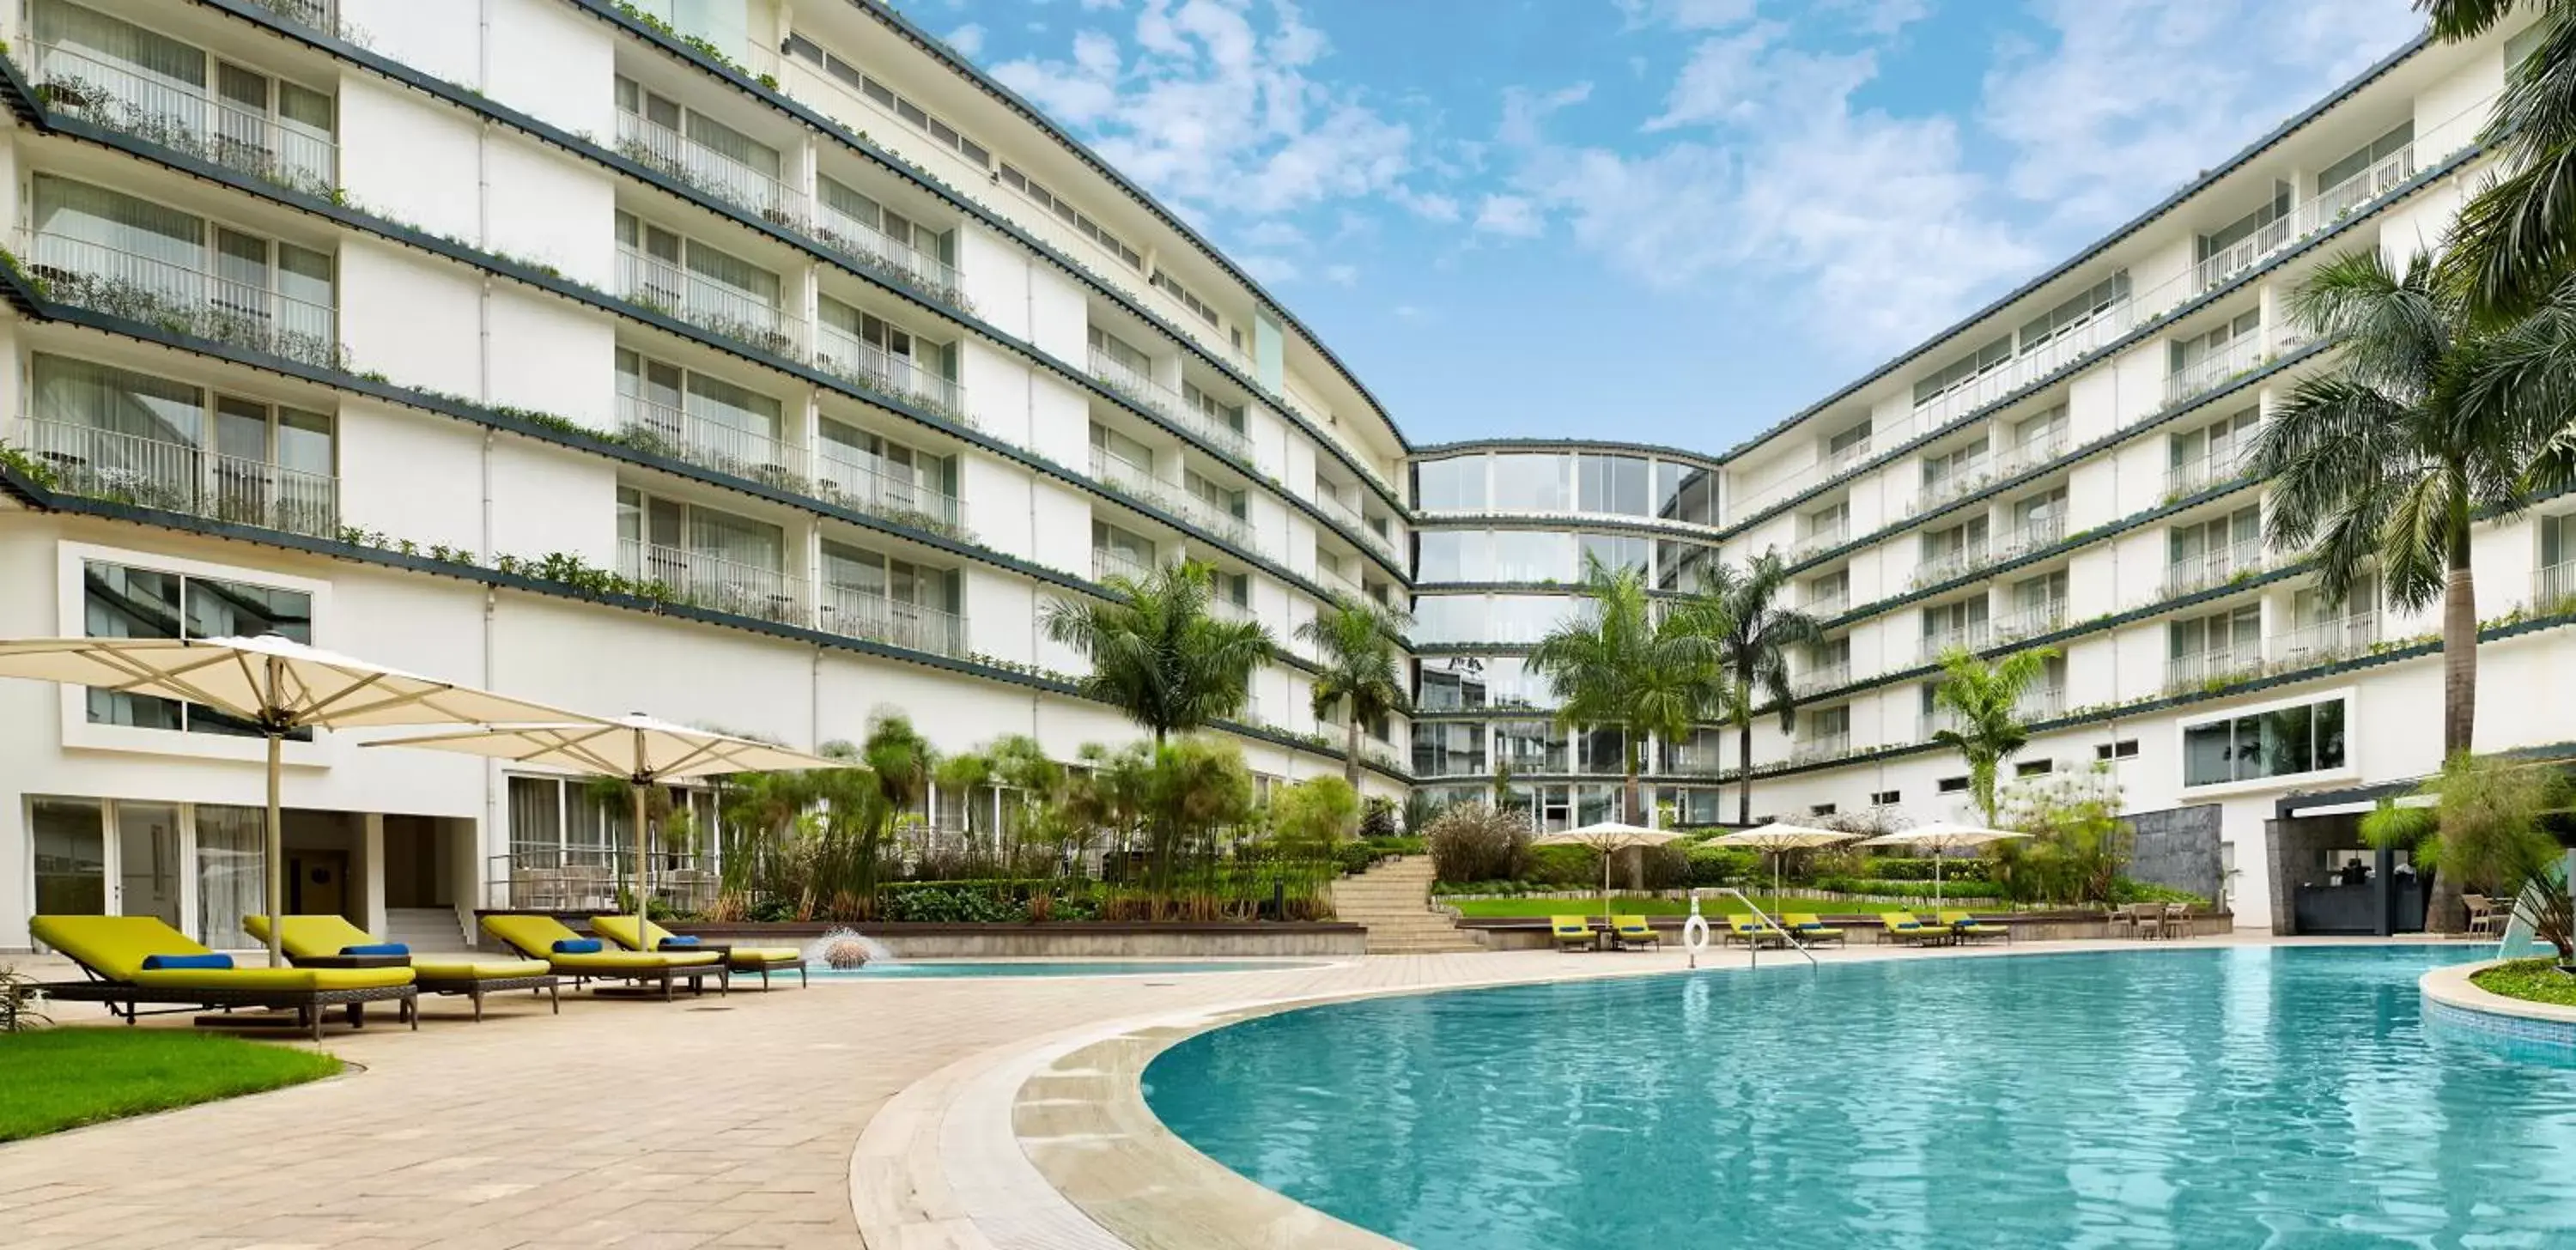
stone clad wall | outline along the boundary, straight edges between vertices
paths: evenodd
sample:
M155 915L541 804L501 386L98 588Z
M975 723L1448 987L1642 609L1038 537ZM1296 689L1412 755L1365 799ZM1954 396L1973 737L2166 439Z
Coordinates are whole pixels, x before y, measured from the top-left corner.
M2131 862L2125 874L2135 880L2187 891L2217 902L2223 882L2220 836L2223 809L2219 805L2207 804L2124 815L2134 832Z

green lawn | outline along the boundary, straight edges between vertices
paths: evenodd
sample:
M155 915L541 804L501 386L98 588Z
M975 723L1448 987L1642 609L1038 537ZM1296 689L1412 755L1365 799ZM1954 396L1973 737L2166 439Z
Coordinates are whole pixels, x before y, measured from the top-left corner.
M1465 917L1512 918L1542 918L1557 914L1599 914L1601 903L1597 896L1589 899L1543 898L1459 899L1434 898L1435 902L1454 907ZM1787 910L1825 914L1876 914L1896 910L1931 911L1930 904L1912 905L1887 902L1831 901L1809 898L1781 898L1754 896L1755 904L1775 918ZM1610 909L1617 914L1660 916L1688 915L1689 907L1687 900L1656 898L1615 898ZM1744 905L1731 895L1702 899L1702 913L1711 915L1741 913Z
M0 1036L0 1142L27 1138L87 1124L299 1084L337 1073L343 1064L335 1057L306 1050L184 1030L101 1027L58 1027Z
M2477 987L2502 996L2547 1004L2576 1007L2576 977L2556 971L2554 959L2540 958L2509 961L2472 975L2471 980Z

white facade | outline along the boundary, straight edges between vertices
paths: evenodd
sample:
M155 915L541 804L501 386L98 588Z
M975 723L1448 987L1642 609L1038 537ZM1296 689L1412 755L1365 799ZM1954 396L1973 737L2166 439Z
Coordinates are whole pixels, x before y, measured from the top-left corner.
M946 61L889 11L835 0L662 4L671 37L592 0L494 0L481 6L314 0L264 5L20 1L6 12L9 55L28 91L7 142L11 253L24 283L0 325L0 405L13 464L0 516L0 637L275 628L368 659L594 713L640 711L808 746L863 737L873 712L898 709L948 751L1026 732L1060 758L1135 730L1065 685L1081 658L1042 637L1045 604L1099 593L1100 574L1188 555L1216 566L1226 595L1287 645L1236 731L1256 772L1283 780L1341 771L1341 730L1316 721L1290 631L1330 595L1401 593L1400 437L1354 380L1223 259L997 92ZM8 681L0 698L0 948L24 944L27 916L46 907L156 912L222 944L258 862L236 828L262 789L255 740L219 735L196 713ZM471 913L514 849L597 838L499 766L323 738L287 746L288 844L306 904L380 922L389 910ZM1402 793L1392 749L1372 741L1367 788ZM680 40L721 48L740 78Z

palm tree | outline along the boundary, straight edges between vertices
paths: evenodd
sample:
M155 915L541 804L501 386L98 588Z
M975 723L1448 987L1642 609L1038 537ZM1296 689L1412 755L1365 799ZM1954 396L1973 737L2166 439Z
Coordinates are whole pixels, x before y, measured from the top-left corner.
M1960 751L1969 766L1971 793L1987 825L1996 821L1997 801L1996 787L2001 764L2028 744L2029 732L2020 715L2019 704L2026 690L2044 675L2046 663L2058 654L2053 648L2039 647L2014 653L1990 664L1962 647L1949 649L1939 660L1944 674L1932 693L1936 707L1953 713L1955 726L1935 731L1932 740Z
M2497 173L2463 208L2452 226L2442 267L2445 285L2460 295L2468 312L2484 325L2499 325L2531 310L2569 278L2576 255L2576 20L2576 4L2566 0L2417 0L2429 12L2435 36L2453 42L2476 38L2520 9L2538 12L2542 35L2520 62L2506 67L2506 85L2479 141L2501 157Z
M2414 797L2433 800L2432 806L2400 806L2385 798L2360 824L2365 840L2375 847L2409 850L2416 865L2432 869L2437 896L2446 889L2454 899L2472 882L2493 891L2509 908L2534 921L2535 934L2553 945L2562 964L2576 957L2576 936L2570 935L2568 891L2555 885L2563 854L2555 837L2542 828L2544 815L2564 809L2573 796L2569 780L2556 764L2461 753L2451 756L2440 773L2419 785Z
M1658 613L1648 599L1641 570L1625 566L1614 570L1587 554L1584 587L1587 609L1561 623L1540 642L1529 658L1530 668L1546 678L1560 706L1555 719L1562 728L1607 727L1621 731L1627 817L1634 824L1645 820L1638 789L1645 741L1651 735L1673 738L1688 733L1714 703L1720 682L1714 638L1719 632L1696 604Z
M1791 647L1819 642L1822 630L1814 617L1781 603L1790 580L1784 559L1773 548L1741 567L1718 565L1704 573L1700 590L1701 619L1721 626L1716 640L1725 677L1741 693L1737 726L1739 734L1739 823L1750 822L1752 708L1764 702L1776 705L1784 734L1795 728L1795 704L1786 661Z
M1222 621L1207 613L1212 573L1203 563L1187 562L1159 568L1140 581L1114 575L1105 580L1115 597L1101 602L1053 601L1043 613L1047 637L1085 653L1094 668L1078 682L1083 695L1117 707L1150 733L1158 747L1172 734L1187 732L1239 711L1248 702L1250 677L1272 654L1272 637L1260 623Z
M2330 260L2291 295L2291 314L2319 333L2342 340L2342 356L2333 370L2302 381L2255 439L2252 469L2270 485L2269 541L2278 549L2302 548L2318 569L2320 591L2340 603L2365 573L2375 570L2392 605L2413 610L2443 604L2442 645L2445 669L2444 756L2469 750L2475 723L2477 622L2471 561L2471 524L2483 512L2517 513L2529 500L2525 469L2540 441L2541 405L2519 401L2493 384L2494 340L2468 327L2459 298L2436 283L2433 260L2419 251L2398 275L2371 249Z
M1354 795L1360 794L1360 725L1410 710L1396 638L1407 620L1400 614L1361 600L1343 599L1296 628L1294 637L1315 646L1322 668L1310 679L1313 710L1320 719L1338 709L1346 718L1345 779Z

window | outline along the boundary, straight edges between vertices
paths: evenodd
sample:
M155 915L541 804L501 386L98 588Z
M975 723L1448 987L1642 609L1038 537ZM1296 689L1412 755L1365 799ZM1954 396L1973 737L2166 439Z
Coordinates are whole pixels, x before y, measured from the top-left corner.
M1504 453L1493 456L1492 506L1500 510L1561 512L1570 510L1572 499L1570 490L1568 457L1551 454Z
M621 347L615 354L616 383L622 419L631 432L641 429L682 448L726 457L745 467L777 463L782 410L781 402L718 378L693 372Z
M1894 790L1872 792L1870 799L1871 805L1879 807L1897 806L1901 800L1901 791Z
M1647 570L1651 543L1648 539L1633 536L1586 533L1578 536L1583 557L1599 560L1603 567L1613 570L1634 569L1642 573Z
M731 319L757 330L774 329L779 310L780 281L777 275L729 253L690 239L621 211L614 217L617 240L628 256L629 297L652 301L696 319Z
M1686 464L1669 461L1656 461L1655 515L1662 520L1705 526L1716 525L1717 476L1713 471Z
M1194 383L1184 380L1182 384L1183 401L1188 407L1214 422L1239 434L1246 430L1244 408L1239 405L1226 404L1198 388Z
M2414 139L2413 122L2411 118L2385 134L2329 165L2314 177L2316 194L2321 197L2366 172L2376 165L2409 147Z
M1954 448L1946 452L1926 455L1922 462L1923 487L1926 494L1940 493L1954 486L1962 490L1967 489L1972 476L1984 468L1988 449L1985 441L1981 440Z
M679 142L681 138L761 177L776 187L783 166L778 150L645 88L633 80L618 75L614 81L614 101L619 111L635 121L621 120L621 140L633 136L628 145L629 155L640 155L646 164L663 166L689 178L703 177L728 178L733 173L703 159Z
M1936 791L1941 794L1954 794L1967 792L1969 788L1969 778L1964 775L1942 778L1936 782Z
M1415 489L1417 506L1424 510L1476 510L1487 505L1486 477L1487 458L1479 455L1419 462L1415 466Z
M1667 591L1699 589L1707 568L1713 567L1717 559L1717 548L1696 542L1664 539L1656 541L1656 587Z
M332 417L67 358L38 354L32 360L34 396L26 440L57 469L65 488L155 507L306 534L337 535L336 444Z
M2184 726L2184 786L2202 786L2286 776L2343 768L2345 761L2346 707L2339 698Z
M1487 656L1439 656L1423 658L1418 664L1416 701L1425 710L1466 710L1487 707L1537 707L1548 701L1545 683L1531 674L1522 658Z
M2260 310L2256 309L2240 314L2229 322L2207 332L2173 340L2169 346L2170 372L2179 375L2217 368L2210 361L2226 361L2232 352L2253 339L2260 327Z
M1865 451L1868 447L1872 432L1871 423L1864 421L1831 436L1827 441L1826 452L1829 459L1841 457L1856 450Z
M2054 771L2054 759L2041 759L2038 760L2018 762L2015 766L2015 776L2023 778L2046 775Z
M617 492L620 574L662 584L684 603L773 620L802 618L787 590L784 537L780 527L693 504L648 494L634 487L619 486Z
M197 48L84 7L48 0L33 6L35 71L30 77L59 91L55 105L83 110L83 116L166 143L178 139L189 153L307 192L328 192L337 182L333 161L334 102L332 96L245 66L216 59Z
M1566 773L1567 744L1564 734L1551 721L1498 721L1491 726L1491 745L1495 762L1509 766L1515 774Z
M2013 339L2008 334L1960 358L1932 375L1917 382L1912 390L1916 407L1925 406L1951 391L1967 386L1983 375L2004 366L2014 354Z
M2135 739L2126 739L2109 743L2097 745L2095 752L2096 759L2104 761L2133 758L2139 754L2139 742Z
M1484 531L1420 531L1417 535L1416 579L1422 582L1482 582L1494 580L1494 564L1491 535Z
M84 564L84 636L93 638L204 639L274 634L305 645L312 643L312 605L308 593L90 560ZM87 719L89 723L255 737L257 728L214 709L173 700L94 689L87 692ZM310 730L288 735L294 741L311 741Z
M2026 353L2075 329L2118 306L2129 295L2129 273L2124 269L2066 300L2047 313L2025 324L2018 333L2019 351Z
M1578 509L1583 512L1638 516L1650 515L1648 463L1643 457L1583 454L1575 457L1578 492Z
M1087 239L1097 244L1133 269L1144 271L1144 259L1141 253L1029 177L1006 162L1000 165L1000 181L1026 196Z
M2253 237L2266 226L2288 216L2291 210L2292 190L2288 183L2276 181L2270 199L2249 213L2217 231L2198 240L2198 259L2205 261ZM2268 246L2271 237L2267 234L2265 243L2256 246Z
M861 71L856 65L801 34L789 34L783 47L788 56L806 61L851 92L861 95L980 169L991 167L990 153L944 121Z
M1486 725L1479 723L1417 722L1412 725L1412 767L1415 774L1423 777L1482 775L1488 771L1486 748Z
M1220 319L1215 310L1169 275L1167 271L1158 268L1149 279L1150 284L1170 294L1192 313L1202 319L1212 328L1220 326Z
M1239 521L1246 518L1247 512L1245 492L1220 485L1192 469L1183 470L1183 487L1190 495L1219 513Z
M1575 581L1580 575L1577 539L1570 533L1530 530L1498 530L1492 534L1493 576L1495 581L1533 583Z
M954 233L939 231L885 207L875 199L830 178L818 175L817 186L827 226L875 234L900 248L944 265L954 263Z
M1836 815L1837 805L1832 803L1811 804L1810 815L1818 817Z
M131 290L126 299L137 297L189 310L210 310L243 326L214 330L215 336L301 357L305 346L336 343L333 259L328 253L252 234L175 209L108 189L40 173L33 180L34 216L33 263L39 275L85 275L107 287Z

